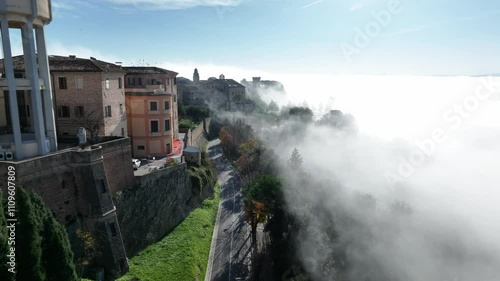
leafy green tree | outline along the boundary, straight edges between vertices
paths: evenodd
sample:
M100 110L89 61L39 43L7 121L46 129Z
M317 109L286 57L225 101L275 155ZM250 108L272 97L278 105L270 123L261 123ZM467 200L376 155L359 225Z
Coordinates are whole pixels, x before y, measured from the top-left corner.
M76 234L80 240L83 244L83 254L79 257L78 262L79 269L81 270L80 277L85 269L85 268L91 264L94 260L96 258L102 255L102 252L98 248L97 240L93 234L89 231L84 230L82 227L76 230Z
M296 107L296 106L290 108L288 113L290 118L298 120L305 122L311 122L313 118L313 114L314 115L311 109L307 107Z
M208 107L204 106L187 106L185 107L186 115L192 120L197 123L201 121L206 118L210 117L210 111Z
M233 101L236 102L234 103L238 105L244 101L245 97L243 94L239 93L235 94L233 97Z
M268 105L268 112L271 113L275 114L276 113L279 111L279 107L277 103L273 100L272 99Z
M74 281L78 280L73 260L73 254L67 234L63 226L58 223L51 212L44 204L40 197L33 193L28 193L22 188L18 186L16 200L17 198L18 221L16 232L16 262L17 266L16 271L15 280L45 281L57 281L61 280Z
M44 221L43 236L43 244L42 248L43 252L43 258L47 281L57 281L61 280L74 281L78 280L74 263L73 262L73 255L67 234L64 228L55 220L53 216L47 216Z
M178 113L179 119L187 117L186 116L186 111L182 101L182 99L178 99L177 102L178 109Z
M290 157L287 163L287 169L291 171L292 172L303 171L303 166L302 168L303 163L303 159L299 152L297 148L294 148Z
M245 187L242 192L244 199L245 216L251 227L252 244L255 250L256 244L256 235L258 223L264 223L271 216L272 216L282 208L283 202L283 196L281 188L282 184L280 179L269 175L264 175L259 179Z
M17 197L18 223L16 229L16 252L17 256L16 281L32 281L45 280L45 276L43 268L42 257L42 247L41 249L42 238L40 235L40 219L37 215L37 212L31 201L29 194L23 189L23 188L17 187Z
M264 208L268 211L269 215L273 215L274 211L278 208L283 204L283 197L281 188L282 184L280 179L276 177L268 175L264 175L259 179L252 183L248 187L244 188L242 192L246 203L257 202L261 202L264 204Z
M34 207L34 212L39 222L37 227L39 228L42 239L41 245L43 266L45 270L46 280L49 281L66 280L70 281L77 280L76 270L73 261L73 254L67 234L63 226L58 223L48 208L44 204L41 198L34 193L30 193L30 199Z
M355 119L351 114L344 114L342 111L338 110L332 110L327 113L323 115L321 119L318 122L318 124L330 126L339 129L344 129L352 132L356 132L357 131L357 127Z

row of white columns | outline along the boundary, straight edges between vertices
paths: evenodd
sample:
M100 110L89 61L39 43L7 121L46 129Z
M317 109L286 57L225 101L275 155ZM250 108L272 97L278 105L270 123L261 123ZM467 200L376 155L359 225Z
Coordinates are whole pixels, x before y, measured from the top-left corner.
M39 155L44 155L51 151L57 150L57 144L51 82L49 72L49 68L47 52L45 40L44 26L33 26L33 18L28 18L21 28L26 77L30 80L31 90L31 106L33 115L32 119ZM0 1L0 20L1 34L4 58L4 64L6 77L8 81L10 114L12 131L14 136L14 142L16 147L15 154L16 160L22 160L24 156L22 142L22 137L20 124L13 63L8 19L7 14L6 1ZM44 83L45 89L42 94L40 87L40 78ZM46 142L47 137L49 140L49 147L47 147ZM36 38L35 40L34 31L36 32ZM37 51L38 53L38 64L37 61ZM36 7L34 11L36 14Z

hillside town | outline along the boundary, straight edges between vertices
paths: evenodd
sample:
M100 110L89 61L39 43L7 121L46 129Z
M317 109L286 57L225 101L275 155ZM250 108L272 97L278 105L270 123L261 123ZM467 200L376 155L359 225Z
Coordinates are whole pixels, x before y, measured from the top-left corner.
M158 0L102 0L96 1L0 0L0 281L499 281L500 272L499 167L500 151L500 82L498 52L500 45L498 30L500 5L491 1L423 1L416 3L366 1Z

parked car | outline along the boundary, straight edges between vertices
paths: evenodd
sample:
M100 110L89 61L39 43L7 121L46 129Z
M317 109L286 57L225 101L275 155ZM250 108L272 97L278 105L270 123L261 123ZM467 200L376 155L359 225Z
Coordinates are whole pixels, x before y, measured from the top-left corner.
M137 170L141 165L141 161L137 159L132 159L132 162L134 170Z

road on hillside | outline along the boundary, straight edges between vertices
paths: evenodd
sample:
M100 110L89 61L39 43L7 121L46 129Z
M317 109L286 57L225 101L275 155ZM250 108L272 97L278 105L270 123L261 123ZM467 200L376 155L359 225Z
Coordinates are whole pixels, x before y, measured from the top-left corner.
M237 172L227 159L223 155L219 139L209 142L208 149L208 154L216 169L221 190L220 203L213 235L212 245L210 253L205 281L230 281L245 280L249 275L251 255L250 227L245 223L244 216L243 199L241 193L241 186L239 176Z

